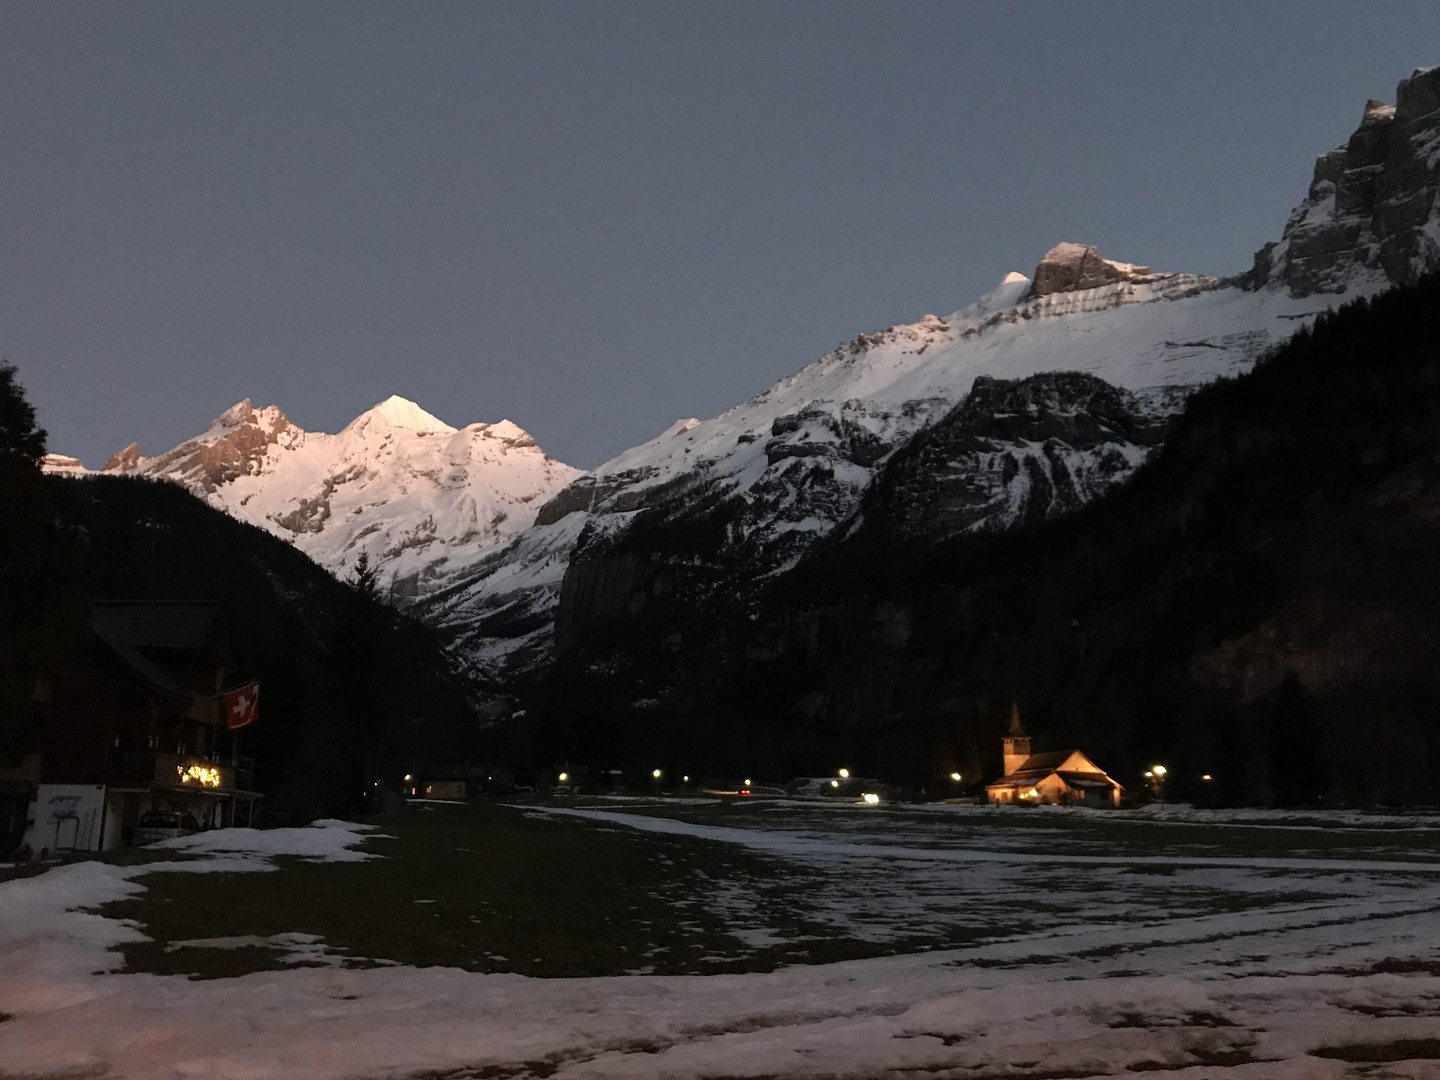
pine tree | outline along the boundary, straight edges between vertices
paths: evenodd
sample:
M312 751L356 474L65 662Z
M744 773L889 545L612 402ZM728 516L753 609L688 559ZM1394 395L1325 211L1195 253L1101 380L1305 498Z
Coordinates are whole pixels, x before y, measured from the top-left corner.
M16 378L17 370L13 365L0 361L0 458L25 462L33 466L37 465L46 452L46 432L37 426L35 410L25 397L23 390Z

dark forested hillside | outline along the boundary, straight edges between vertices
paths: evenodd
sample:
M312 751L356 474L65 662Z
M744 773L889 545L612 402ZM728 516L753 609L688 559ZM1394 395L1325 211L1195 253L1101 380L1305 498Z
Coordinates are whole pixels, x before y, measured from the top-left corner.
M1433 277L1324 317L1241 379L1215 384L1192 399L1157 456L1120 490L1067 518L1000 533L946 539L895 525L925 454L898 454L869 496L858 526L742 605L611 604L603 620L561 610L571 636L550 677L528 690L532 705L518 749L535 764L562 759L670 762L676 769L782 777L829 769L838 763L923 787L954 769L978 780L998 774L998 737L1014 700L1042 749L1079 745L1129 785L1152 760L1168 762L1179 793L1228 802L1433 801L1440 792L1440 281ZM607 552L614 565L570 570L664 585L667 548L685 579L705 572L685 522L634 530L645 550ZM567 590L570 603L583 602L587 590Z
M38 741L28 700L35 674L82 640L89 599L203 599L224 601L221 629L242 679L261 679L262 720L244 733L244 754L256 757L257 784L277 811L300 818L351 811L363 806L363 792L372 778L397 776L428 759L453 762L475 751L473 715L461 686L452 678L429 632L350 584L339 582L290 545L207 506L173 484L117 477L66 478L43 476L28 462L0 473L0 550L7 558L0 576L0 750L12 759Z

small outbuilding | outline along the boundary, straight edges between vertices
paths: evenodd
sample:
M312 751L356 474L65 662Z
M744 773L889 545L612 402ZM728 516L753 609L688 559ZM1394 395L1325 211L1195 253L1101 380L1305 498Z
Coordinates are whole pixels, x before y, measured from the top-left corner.
M1012 708L1009 731L1002 741L1004 776L986 787L987 802L998 804L1119 806L1124 788L1079 750L1065 750L1035 754L1031 754L1029 737L1023 730L1017 708Z

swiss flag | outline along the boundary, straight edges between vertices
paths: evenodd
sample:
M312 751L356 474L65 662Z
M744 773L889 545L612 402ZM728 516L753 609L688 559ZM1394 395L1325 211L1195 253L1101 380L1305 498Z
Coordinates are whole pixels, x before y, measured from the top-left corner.
M248 725L258 720L258 705L259 683L256 681L224 693L227 729L234 730Z

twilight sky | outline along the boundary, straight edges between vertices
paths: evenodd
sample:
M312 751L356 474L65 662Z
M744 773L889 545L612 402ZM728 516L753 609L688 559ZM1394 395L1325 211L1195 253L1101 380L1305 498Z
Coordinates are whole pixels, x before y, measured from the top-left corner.
M688 415L707 417L740 402L858 333L957 309L1061 240L1096 243L1109 258L1219 275L1243 270L1305 192L1314 158L1354 130L1367 96L1392 101L1395 83L1417 66L1440 63L1440 6L1432 3L712 3L9 3L0 9L0 355L15 363L57 450L96 465L134 438L148 454L170 448L240 398L277 405L301 427L332 432L392 392L411 398L453 425L510 418L556 457L589 468Z

